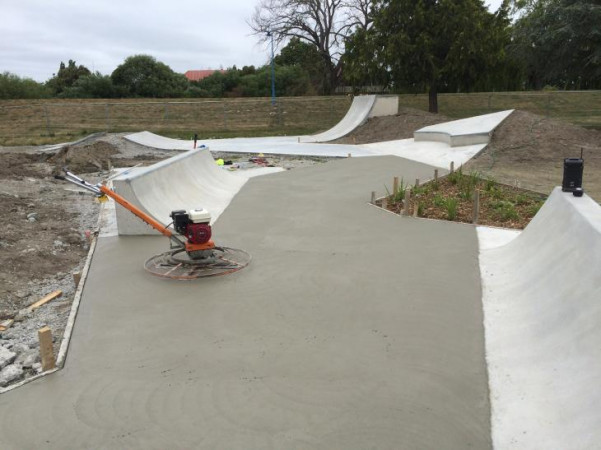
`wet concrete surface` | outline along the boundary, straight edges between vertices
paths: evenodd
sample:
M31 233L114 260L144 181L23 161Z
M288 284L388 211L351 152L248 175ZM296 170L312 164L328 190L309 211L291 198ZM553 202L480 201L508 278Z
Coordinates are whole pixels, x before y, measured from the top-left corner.
M244 249L253 255L252 265L235 274L190 282L163 281L144 272L142 265L147 258L166 249L169 241L158 236L100 238L85 290L65 369L0 397L0 448L66 448L389 449L490 448L490 420L476 231L470 226L398 217L367 204L372 190L383 192L395 176L425 180L434 172L432 167L393 157L347 159L250 180L214 225L214 239L220 244Z

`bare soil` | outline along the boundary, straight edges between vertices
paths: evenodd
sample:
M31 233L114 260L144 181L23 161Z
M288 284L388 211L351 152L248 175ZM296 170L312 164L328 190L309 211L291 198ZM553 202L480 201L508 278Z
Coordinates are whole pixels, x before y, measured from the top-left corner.
M391 116L377 117L371 118L362 126L358 128L348 135L344 137L332 142L338 144L363 144L413 138L413 132L423 127L453 120L443 115L435 114L412 108L405 108L401 107L398 114Z
M569 157L579 157L582 148L584 155L584 164L583 187L586 193L597 201L601 202L601 131L581 127L553 119L549 119L523 111L515 111L495 130L489 146L480 154L468 162L464 168L466 172L475 170L500 182L547 194L556 186L561 185L563 174L563 159Z

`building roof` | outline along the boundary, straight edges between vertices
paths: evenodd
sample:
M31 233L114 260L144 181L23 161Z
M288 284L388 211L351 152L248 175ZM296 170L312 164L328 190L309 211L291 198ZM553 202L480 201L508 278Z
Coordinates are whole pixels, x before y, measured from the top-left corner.
M227 71L223 70L214 70L211 69L207 70L189 70L184 73L185 77L190 81L198 81L203 79L211 75L216 72L217 72L225 73Z

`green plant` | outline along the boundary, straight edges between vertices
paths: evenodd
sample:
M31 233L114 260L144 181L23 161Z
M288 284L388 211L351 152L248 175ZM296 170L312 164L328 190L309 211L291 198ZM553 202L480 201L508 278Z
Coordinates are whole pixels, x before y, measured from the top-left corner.
M534 217L538 212L544 203L544 201L537 201L531 205L527 208L526 212L530 217Z
M458 200L455 198L447 198L445 204L445 206L447 214L447 219L451 221L455 220L457 216L457 212Z
M519 206L528 204L530 201L530 200L527 195L523 194L518 194L515 198L515 204Z
M512 220L518 220L519 216L514 204L509 201L505 201L501 200L492 205L495 211L495 217L499 220L503 221Z
M417 209L417 213L418 217L419 217L423 216L425 207L423 203L419 201Z
M407 187L404 182L404 178L401 178L397 192L392 194L392 201L395 203L400 203L404 200L405 194ZM390 197L390 192L389 195Z
M496 189L497 182L492 177L488 177L485 181L485 191L487 192L491 192L495 187Z
M446 201L444 197L440 194L438 193L434 195L433 202L436 207L445 207L446 205Z
M459 169L453 172L448 175L448 179L451 184L456 185L462 181L463 176L462 172L462 168L460 167Z

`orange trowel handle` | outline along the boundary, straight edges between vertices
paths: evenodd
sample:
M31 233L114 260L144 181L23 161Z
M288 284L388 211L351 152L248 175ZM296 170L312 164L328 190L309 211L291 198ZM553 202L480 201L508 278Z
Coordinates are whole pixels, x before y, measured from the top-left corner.
M159 232L168 237L173 237L173 232L129 202L109 188L104 185L100 185L99 188L102 193L111 198L115 201L138 217L143 221Z

